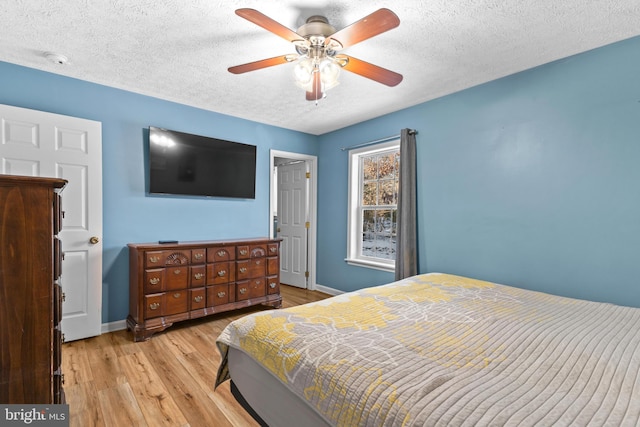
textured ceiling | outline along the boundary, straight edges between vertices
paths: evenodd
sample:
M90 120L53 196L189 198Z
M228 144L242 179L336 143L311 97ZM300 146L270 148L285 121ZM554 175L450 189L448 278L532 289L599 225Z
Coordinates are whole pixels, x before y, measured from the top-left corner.
M224 1L202 0L11 0L0 3L0 60L127 90L259 122L314 134L321 134L423 102L507 75L640 34L640 0L440 0L348 1L290 0L282 1L234 0ZM305 100L305 93L293 83L291 63L239 75L228 73L227 67L294 52L290 43L235 15L236 8L254 8L295 31L309 15L323 14L338 30L383 7L393 10L400 18L400 27L345 49L344 53L402 74L405 78L397 87L388 87L343 70L339 85L317 104ZM44 52L61 53L69 58L66 65L55 64L45 59Z

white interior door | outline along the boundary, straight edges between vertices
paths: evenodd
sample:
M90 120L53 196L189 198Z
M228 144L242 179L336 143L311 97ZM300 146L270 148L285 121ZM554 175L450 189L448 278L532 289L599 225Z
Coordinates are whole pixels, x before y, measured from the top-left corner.
M278 187L277 201L278 223L277 237L282 238L281 249L281 260L280 281L285 284L307 288L307 257L308 248L307 244L308 236L307 222L308 202L308 181L307 174L308 170L306 161L300 161L287 165L278 166Z
M0 143L0 171L4 174L65 178L69 182L62 193L62 209L64 213L60 235L64 256L60 281L64 295L62 330L67 341L99 335L101 331L102 259L102 196L101 123L89 120L4 105L0 105L1 132Z

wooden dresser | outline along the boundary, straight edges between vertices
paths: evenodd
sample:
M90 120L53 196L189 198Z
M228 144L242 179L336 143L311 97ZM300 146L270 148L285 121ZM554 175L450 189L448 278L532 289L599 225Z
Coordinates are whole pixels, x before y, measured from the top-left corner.
M61 339L62 294L58 279L61 273L61 261L62 257L60 240L56 236L61 228L61 207L59 191L67 184L63 179L0 175L0 361L1 365L0 388L0 404L56 404L65 402L62 386L61 359Z
M142 341L178 322L258 304L280 307L282 302L280 293L279 272L280 266L279 251L280 239L256 239L170 243L129 244L130 293L129 298L130 313L127 319L127 326L133 333L135 341Z

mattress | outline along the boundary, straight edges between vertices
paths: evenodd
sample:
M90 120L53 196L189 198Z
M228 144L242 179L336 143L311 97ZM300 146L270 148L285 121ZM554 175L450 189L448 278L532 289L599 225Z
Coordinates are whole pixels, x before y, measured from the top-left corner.
M332 425L307 404L305 400L299 397L246 353L234 348L229 348L229 371L235 385L245 401L249 404L250 408L269 426L284 426L327 427Z
M306 421L338 426L431 426L638 425L640 421L640 309L565 298L457 276L433 273L413 277L386 285L365 289L297 307L252 314L230 323L216 341L223 358L215 385L232 377L243 395L268 384L278 384L278 402L303 408L296 416L299 425L308 425ZM271 396L256 395L247 399L262 418L266 409L254 407L277 405L268 401L275 393ZM252 375L243 377L237 364L252 365ZM271 426L292 425L282 420L270 420L263 417Z

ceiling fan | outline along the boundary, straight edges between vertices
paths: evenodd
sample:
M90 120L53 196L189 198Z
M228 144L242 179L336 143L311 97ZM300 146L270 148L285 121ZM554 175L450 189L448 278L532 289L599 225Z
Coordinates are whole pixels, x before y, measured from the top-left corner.
M312 16L295 32L254 9L245 8L234 11L237 15L293 43L297 53L283 55L235 66L228 68L229 73L239 74L286 63L296 62L294 73L298 85L306 91L306 100L317 101L326 95L326 91L337 84L340 68L389 86L395 86L402 81L402 75L389 70L338 52L343 49L397 27L400 22L396 14L389 9L383 8L338 31L330 25L326 17L318 15Z

